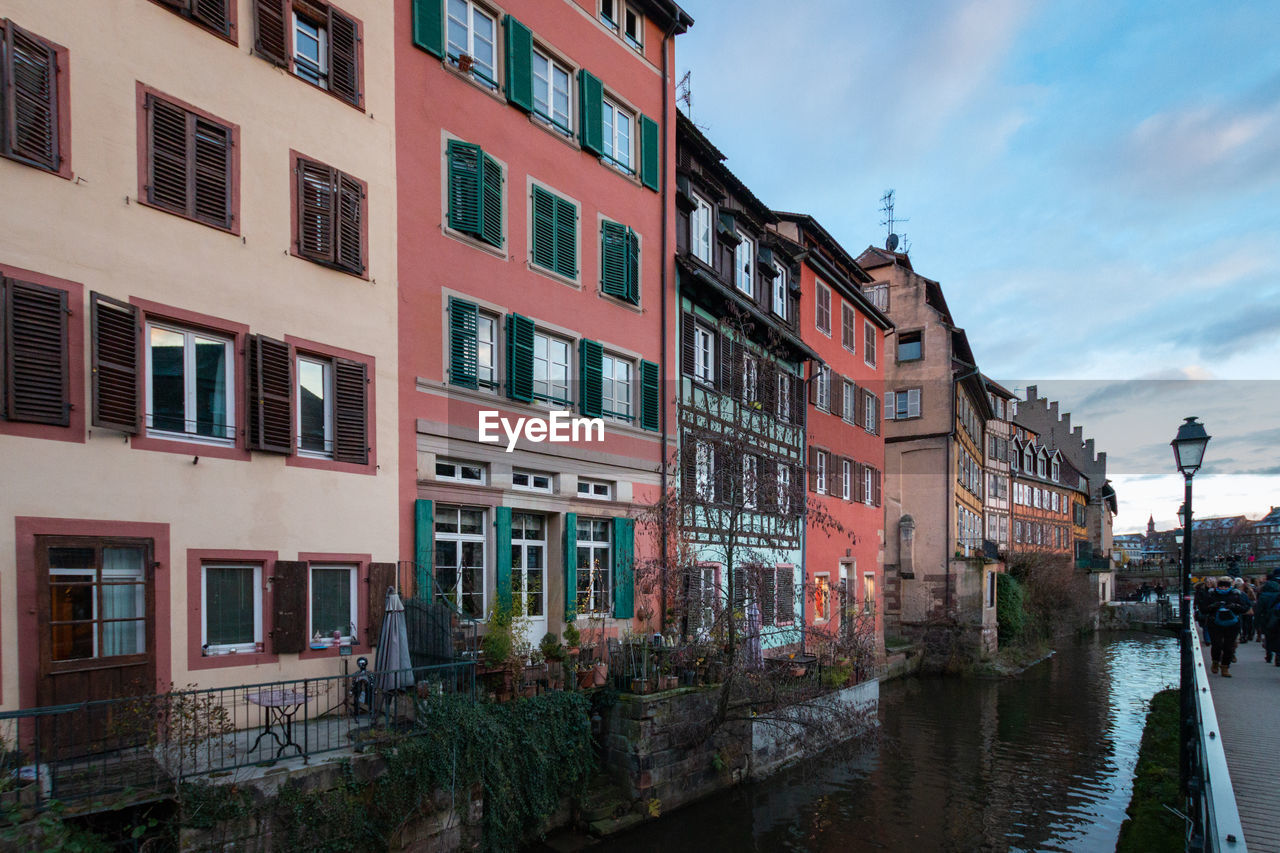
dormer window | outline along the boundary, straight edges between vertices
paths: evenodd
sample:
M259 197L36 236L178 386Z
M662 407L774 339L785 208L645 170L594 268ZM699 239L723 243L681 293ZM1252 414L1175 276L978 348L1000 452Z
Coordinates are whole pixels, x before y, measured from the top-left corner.
M1060 465L1059 460L1056 458L1052 461L1051 472L1052 479L1056 482L1060 482Z

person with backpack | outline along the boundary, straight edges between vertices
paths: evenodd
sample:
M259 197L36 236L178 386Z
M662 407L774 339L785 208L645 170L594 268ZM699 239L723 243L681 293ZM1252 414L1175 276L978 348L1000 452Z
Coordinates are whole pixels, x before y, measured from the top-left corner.
M1256 600L1256 593L1244 578L1236 577L1233 583L1233 587L1250 601L1251 610L1241 616L1240 644L1245 644L1253 639L1255 628L1255 616L1252 608Z
M1269 664L1275 657L1275 665L1280 666L1280 569L1274 569L1269 578L1258 591L1255 609L1255 628L1262 638L1265 660Z
M1247 597L1233 588L1232 578L1224 575L1218 579L1216 587L1207 594L1204 607L1205 623L1210 637L1212 666L1211 671L1231 678L1229 668L1234 659L1241 623L1241 616L1252 608Z

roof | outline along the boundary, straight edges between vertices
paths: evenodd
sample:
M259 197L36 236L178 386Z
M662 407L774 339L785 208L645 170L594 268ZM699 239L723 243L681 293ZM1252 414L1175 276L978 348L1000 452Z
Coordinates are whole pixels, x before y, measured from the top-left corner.
M670 0L646 0L646 4L652 17L654 12L658 13L655 19L664 30L670 30L673 35L683 34L688 28L694 24L694 20L683 8Z
M797 222L802 222L813 232L817 235L824 244L836 254L837 258L852 270L855 278L861 283L868 283L873 279L863 268L844 248L812 215L800 213L774 210L776 218Z
M986 375L982 373L982 379L987 390L1000 397L1007 399L1016 399L1016 394L1010 391L1002 385L996 382Z
M796 254L810 264L822 277L834 284L844 297L856 303L865 316L880 328L885 330L893 328L894 324L886 314L873 304L861 289L861 284L871 282L871 277L852 258L827 230L812 215L783 211L772 211L777 219L795 223L828 248L855 273L857 280L853 282L844 282L837 269L828 269L825 259L818 260L813 254L806 255ZM801 252L807 251L804 246L779 231L774 230L779 238L796 247Z
M771 223L776 221L773 211L762 201L724 164L727 158L683 112L676 110L678 136L683 135L687 142L691 142L701 150L702 157L716 177L725 182L730 190L754 208L753 213L764 223Z
M897 263L914 271L909 258L907 254L902 252L893 252L870 245L857 259L859 264L865 268L873 268Z

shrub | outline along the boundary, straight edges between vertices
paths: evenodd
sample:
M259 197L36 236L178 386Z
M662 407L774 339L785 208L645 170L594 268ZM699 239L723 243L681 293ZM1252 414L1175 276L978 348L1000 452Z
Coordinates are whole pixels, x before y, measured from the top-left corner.
M1002 573L997 576L997 619L999 643L1003 646L1021 638L1026 619L1025 604L1025 594L1022 584L1010 574Z

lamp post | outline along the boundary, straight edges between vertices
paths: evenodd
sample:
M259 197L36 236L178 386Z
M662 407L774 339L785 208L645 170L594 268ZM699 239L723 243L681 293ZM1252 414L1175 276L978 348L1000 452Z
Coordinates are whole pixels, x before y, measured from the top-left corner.
M1179 428L1175 438L1171 441L1178 469L1184 475L1185 487L1184 506L1180 518L1183 528L1183 552L1182 597L1180 605L1180 651L1181 655L1180 680L1180 764L1182 789L1187 792L1191 773L1189 747L1194 716L1191 616L1192 598L1191 586L1192 532L1193 517L1192 506L1192 479L1202 463L1205 450L1210 437L1195 417L1188 417Z

